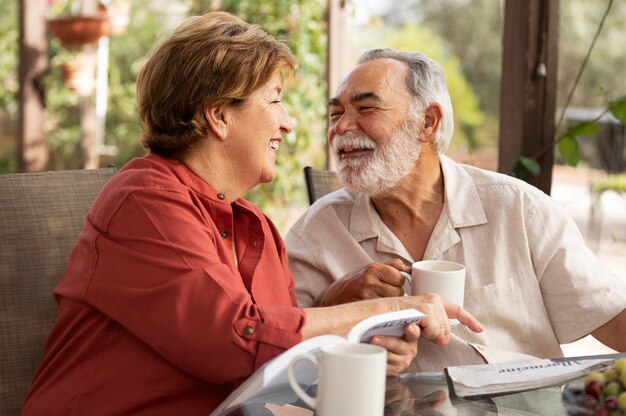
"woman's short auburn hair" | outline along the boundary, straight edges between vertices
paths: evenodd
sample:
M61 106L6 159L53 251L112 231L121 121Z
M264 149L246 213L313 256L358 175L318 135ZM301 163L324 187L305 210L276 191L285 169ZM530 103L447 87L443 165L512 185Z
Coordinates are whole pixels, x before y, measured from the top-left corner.
M142 144L152 152L166 157L177 158L181 156L208 134L208 126L204 114L205 109L231 104L236 104L266 83L279 71L285 75L293 73L297 62L287 45L277 40L256 25L246 23L234 15L224 12L210 12L203 15L189 18L154 48L138 75L137 84L137 99L139 116L143 131Z

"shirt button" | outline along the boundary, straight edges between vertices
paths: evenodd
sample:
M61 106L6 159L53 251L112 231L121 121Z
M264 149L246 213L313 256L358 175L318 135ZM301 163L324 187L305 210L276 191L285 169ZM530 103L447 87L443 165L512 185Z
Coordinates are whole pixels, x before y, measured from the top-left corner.
M227 236L227 232L225 231L220 231L220 234L222 238L226 238Z
M252 335L254 332L254 328L251 326L246 326L244 330L247 335Z
M218 193L217 197L221 200L225 199L225 197L224 193L220 193L222 192Z

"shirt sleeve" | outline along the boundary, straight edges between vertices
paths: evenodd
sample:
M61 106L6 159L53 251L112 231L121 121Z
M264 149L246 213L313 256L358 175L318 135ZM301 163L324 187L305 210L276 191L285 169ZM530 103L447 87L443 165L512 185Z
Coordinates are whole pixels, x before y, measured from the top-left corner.
M606 266L599 259L586 245L576 225L555 202L545 195L538 195L535 199L531 217L529 221L529 241L531 245L531 253L548 315L559 343L568 343L587 335L614 317L626 308L626 281L618 276Z
M301 329L304 323L304 311L291 305L260 307L253 301L236 268L225 260L224 248L219 246L219 235L206 212L198 208L190 196L180 192L162 190L154 191L134 192L122 203L105 230L101 230L95 241L95 249L99 254L86 294L88 301L179 368L200 378L215 383L230 383L248 376L266 361L301 341ZM275 276L276 284L284 284L283 276Z

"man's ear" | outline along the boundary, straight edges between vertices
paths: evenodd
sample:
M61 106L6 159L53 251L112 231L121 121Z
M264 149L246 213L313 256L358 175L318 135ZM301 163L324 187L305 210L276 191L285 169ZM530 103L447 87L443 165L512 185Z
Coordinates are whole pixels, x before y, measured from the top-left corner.
M226 111L226 106L222 104L222 106L206 108L204 111L204 115L207 122L209 128L219 139L224 140L226 139L228 133L229 125L227 116Z
M423 142L433 142L438 132L440 127L443 114L441 106L437 103L433 103L424 111L423 120L423 126L422 133L420 136L420 140Z

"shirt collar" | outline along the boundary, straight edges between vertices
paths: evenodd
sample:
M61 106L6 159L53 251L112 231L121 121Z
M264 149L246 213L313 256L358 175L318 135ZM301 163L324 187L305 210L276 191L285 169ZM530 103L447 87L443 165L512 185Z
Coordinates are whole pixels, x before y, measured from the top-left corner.
M222 192L214 188L198 176L182 162L177 159L167 158L154 154L149 154L146 158L158 163L168 165L171 170L175 173L182 183L190 187L195 192L202 195L214 202L220 204L229 205L232 203L224 198ZM243 199L239 199L234 203L241 205Z
M440 154L439 157L444 179L444 208L447 212L450 224L454 228L460 228L483 224L487 222L486 216L476 187L470 175L463 167L446 156ZM388 234L380 231L386 227L374 207L370 197L362 193L358 192L353 194L355 198L350 219L350 232L358 242L371 238L384 236Z
M483 224L487 222L486 215L475 184L471 176L463 166L453 161L445 155L440 154L439 157L444 179L444 207L447 211L451 225L455 228L459 228L473 226Z

